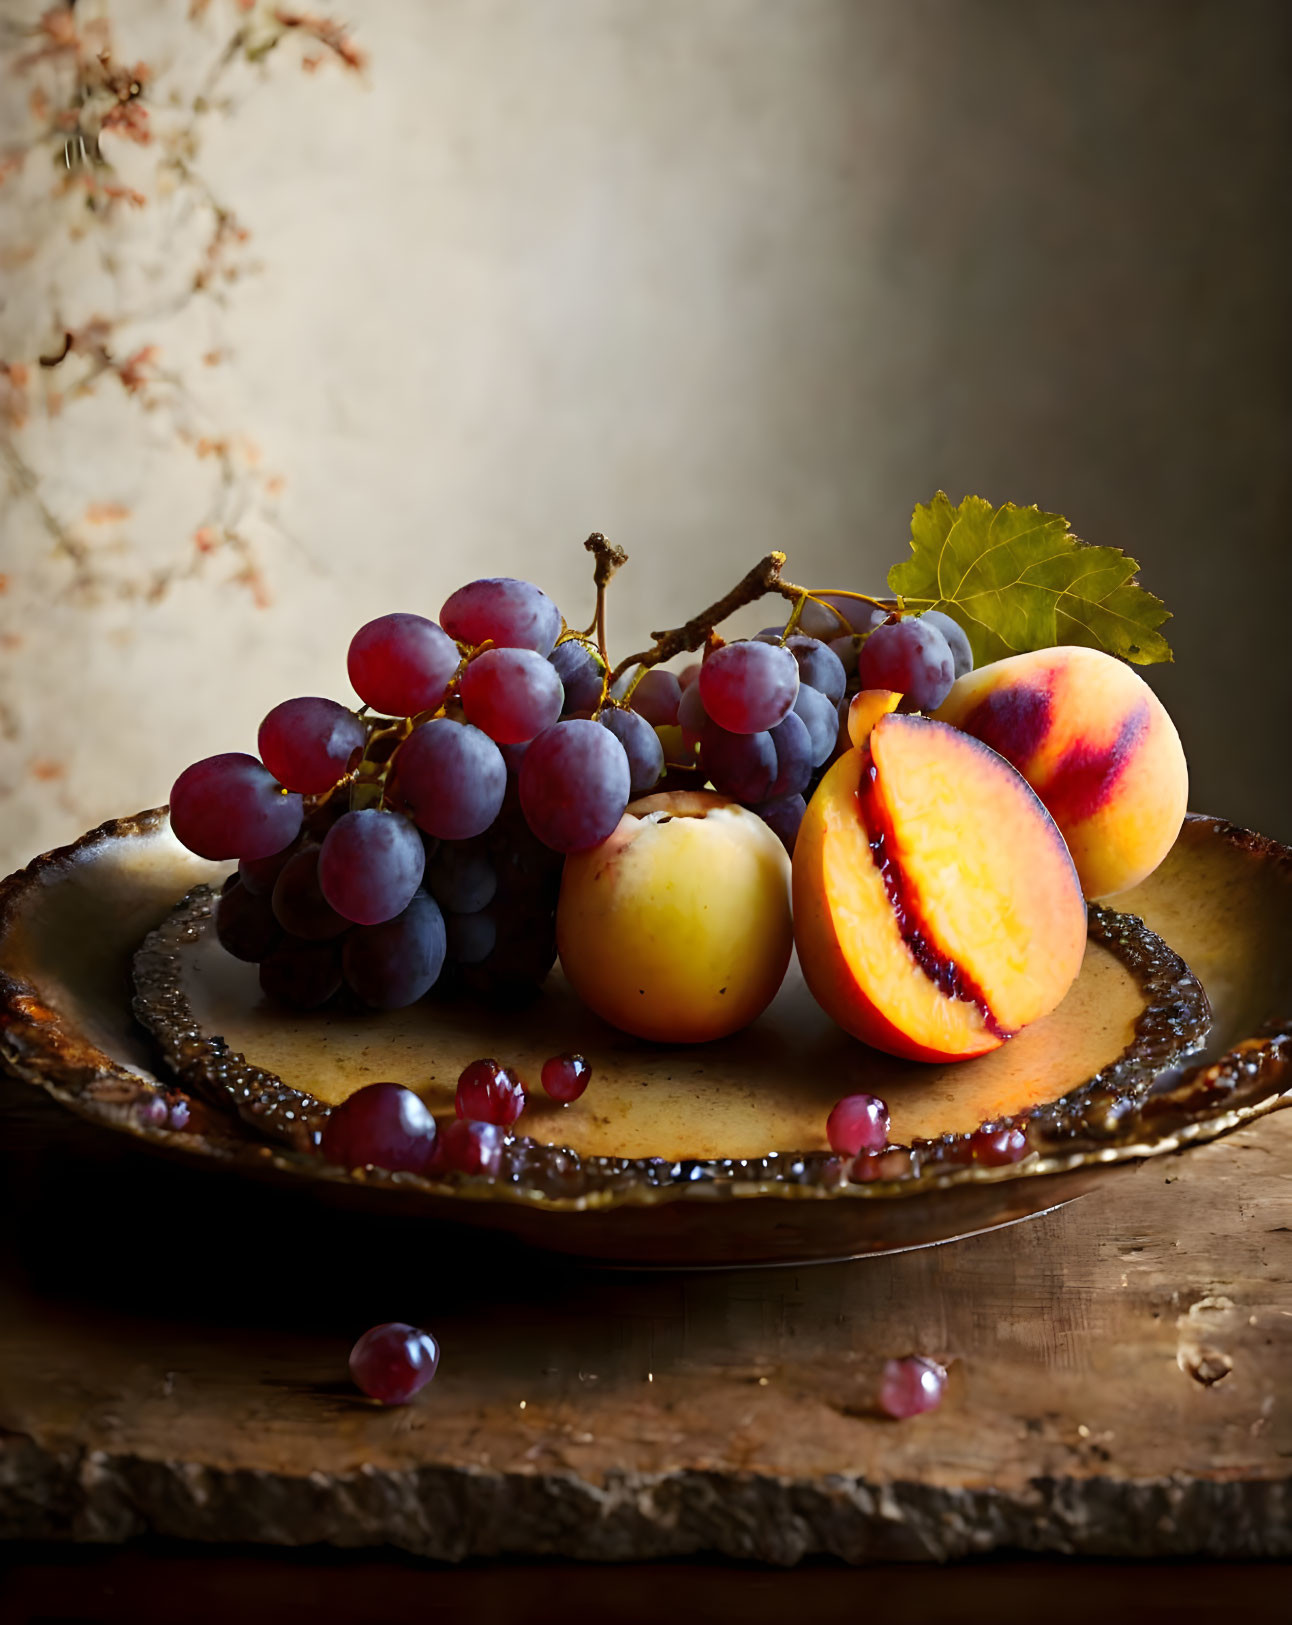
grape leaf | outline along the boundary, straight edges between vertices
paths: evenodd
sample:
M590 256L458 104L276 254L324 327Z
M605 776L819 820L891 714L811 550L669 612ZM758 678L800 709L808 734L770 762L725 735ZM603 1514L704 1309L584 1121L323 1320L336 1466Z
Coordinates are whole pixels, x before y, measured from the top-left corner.
M971 642L976 666L1013 654L1063 643L1095 647L1140 665L1172 660L1171 648L1157 629L1170 615L1160 600L1137 584L1138 563L1116 548L1087 545L1071 533L1064 517L1008 503L996 508L980 497L968 496L957 507L940 491L928 505L917 506L912 517L912 556L889 570L888 586L914 612L937 608L959 622Z

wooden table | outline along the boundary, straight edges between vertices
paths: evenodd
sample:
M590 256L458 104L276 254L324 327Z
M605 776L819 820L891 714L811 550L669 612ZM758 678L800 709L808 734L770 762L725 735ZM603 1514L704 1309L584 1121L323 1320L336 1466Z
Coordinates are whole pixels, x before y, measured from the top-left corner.
M0 1530L12 1539L122 1542L145 1535L184 1541L399 1548L426 1558L684 1559L698 1553L782 1565L824 1553L854 1564L1010 1552L1221 1559L1292 1556L1292 1115L1278 1114L1211 1146L1112 1178L1105 1188L1045 1217L952 1246L850 1264L761 1271L654 1275L589 1271L446 1231L346 1219L290 1196L154 1157L66 1114L24 1086L0 1084ZM440 1376L412 1407L385 1411L363 1400L346 1380L346 1352L359 1331L390 1318L428 1326L444 1347ZM947 1361L952 1377L940 1412L898 1424L871 1413L875 1376L885 1357L915 1351Z

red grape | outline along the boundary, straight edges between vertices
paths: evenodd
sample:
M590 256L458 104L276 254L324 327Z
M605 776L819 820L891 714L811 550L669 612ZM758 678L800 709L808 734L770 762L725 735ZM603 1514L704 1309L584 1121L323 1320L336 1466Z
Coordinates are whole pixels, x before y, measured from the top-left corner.
M864 1093L858 1093L843 1098L833 1108L827 1120L826 1131L831 1148L840 1155L853 1156L882 1149L887 1143L890 1120L888 1108L883 1099Z
M707 714L720 726L733 733L750 734L773 728L791 709L799 684L798 666L789 650L782 646L741 639L715 650L703 663L697 686Z
M559 718L565 698L561 683L553 664L531 650L516 648L492 648L476 656L467 667L460 682L460 696L467 719L499 743L515 744L529 741Z
M933 1410L941 1404L948 1377L945 1368L930 1359L920 1356L910 1356L902 1359L891 1359L885 1362L881 1379L878 1400L880 1409L892 1418L903 1419Z
M372 1328L357 1341L349 1356L349 1368L354 1382L363 1393L385 1405L404 1404L435 1377L440 1357L438 1342L431 1335L406 1323L386 1323Z
M521 806L529 826L542 842L555 850L567 853L584 850L598 844L615 829L626 807L632 789L629 761L620 742L609 730L590 720L575 719L555 724L533 741L522 763L519 780Z
M366 738L366 728L354 714L336 702L321 697L302 697L281 702L266 715L258 732L258 750L265 765L288 789L316 795L332 787L344 774L356 752L361 752Z
M435 622L415 614L396 612L368 622L356 633L349 646L347 666L351 684L364 702L382 714L403 717L438 708L462 657L452 638Z
M1028 1154L1028 1144L1025 1132L1018 1128L991 1129L984 1127L974 1132L968 1139L973 1161L985 1166L1002 1166L1019 1160Z
M526 1094L522 1081L515 1071L490 1058L482 1058L469 1063L461 1073L456 1090L455 1108L458 1118L509 1127L520 1117L526 1105Z
M476 1120L454 1119L439 1125L440 1151L437 1166L447 1170L493 1177L501 1167L504 1137L504 1130L496 1124Z
M323 895L337 912L356 924L375 925L393 918L407 907L423 878L426 851L414 825L402 815L373 807L347 812L332 826L322 844L318 867L318 879Z
M490 641L497 648L520 648L532 650L544 657L551 652L562 629L562 618L556 604L536 586L524 580L504 577L479 579L459 589L446 600L441 612L441 621L449 633L461 643L476 646Z
M418 826L429 834L449 840L466 839L484 833L494 822L502 808L507 782L507 765L497 745L481 729L440 717L415 728L402 745L395 760L399 790Z
M350 1169L370 1165L393 1171L425 1172L436 1151L437 1123L421 1098L413 1091L395 1082L379 1082L365 1086L331 1109L320 1136L320 1153L325 1160Z
M568 1053L549 1058L544 1062L541 1073L542 1086L550 1098L561 1104L569 1104L578 1099L586 1089L591 1077L591 1066L581 1054Z
M255 757L242 753L225 753L198 761L183 771L172 788L170 802L171 828L177 839L195 854L210 859L261 859L280 852L296 838L301 826L304 808L299 794L287 792Z

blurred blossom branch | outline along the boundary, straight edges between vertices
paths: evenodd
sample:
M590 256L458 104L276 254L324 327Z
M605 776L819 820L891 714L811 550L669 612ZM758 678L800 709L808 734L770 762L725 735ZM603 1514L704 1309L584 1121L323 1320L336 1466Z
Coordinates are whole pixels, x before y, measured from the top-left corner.
M208 123L234 110L237 95L264 81L268 60L290 45L301 67L312 72L329 63L357 75L366 61L344 24L318 13L252 0L193 0L168 30L156 60L132 60L115 49L110 0L61 0L25 24L0 19L0 75L26 82L25 126L0 131L0 271L8 285L0 314L0 479L37 521L59 575L53 589L68 596L156 601L178 582L204 573L215 559L262 604L269 598L260 544L286 535L276 507L283 478L267 469L253 440L224 422L211 372L228 358L218 320L233 287L259 266L248 257L249 232L200 167ZM78 490L73 419L80 435L117 424L103 412L140 414L128 444L142 461L181 454L204 466L191 522L165 529L183 543L143 562L125 536L129 506Z

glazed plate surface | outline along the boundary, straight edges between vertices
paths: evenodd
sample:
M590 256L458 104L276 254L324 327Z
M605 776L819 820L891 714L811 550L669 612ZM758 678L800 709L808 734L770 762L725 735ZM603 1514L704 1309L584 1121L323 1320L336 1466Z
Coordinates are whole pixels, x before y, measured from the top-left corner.
M675 1049L626 1039L585 1011L554 971L540 999L516 1013L436 996L406 1012L288 1017L261 1001L254 969L224 955L210 931L210 898L227 868L195 858L175 842L162 811L110 823L7 880L0 892L0 1052L13 1071L76 1110L176 1154L200 1157L238 1174L296 1182L305 1198L504 1230L533 1245L595 1258L673 1267L836 1258L945 1241L1041 1212L1144 1160L1210 1138L1292 1099L1292 853L1213 819L1190 819L1166 864L1111 911L1095 911L1082 975L1060 1009L990 1056L947 1068L897 1061L856 1044L817 1009L794 965L776 1001L755 1025L720 1043ZM419 1090L436 1112L451 1112L456 1075L467 1060L490 1053L534 1079L545 1056L577 1048L593 1062L593 1084L575 1107L557 1108L536 1091L501 1179L435 1182L370 1170L347 1174L320 1161L312 1143L328 1107L367 1082L392 1078ZM863 1088L889 1101L893 1140L915 1147L864 1183L827 1151L823 1121L836 1098ZM959 1136L1026 1113L1029 1155L1003 1167L972 1163ZM138 972L139 1009L155 1040L132 1015L132 965Z

